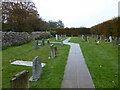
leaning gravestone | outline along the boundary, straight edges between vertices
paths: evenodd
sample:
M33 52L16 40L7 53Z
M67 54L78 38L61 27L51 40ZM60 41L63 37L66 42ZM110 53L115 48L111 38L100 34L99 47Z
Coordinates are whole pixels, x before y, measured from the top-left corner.
M38 48L38 41L35 41L34 46L35 49Z
M55 51L54 44L52 44L51 46L50 44L51 52L51 58L53 59L55 56Z
M11 88L29 88L29 81L28 83L29 72L25 70L15 75L10 82L11 84Z
M32 75L29 80L30 81L37 81L39 79L42 72L41 60L39 56L36 56L33 61L32 71Z

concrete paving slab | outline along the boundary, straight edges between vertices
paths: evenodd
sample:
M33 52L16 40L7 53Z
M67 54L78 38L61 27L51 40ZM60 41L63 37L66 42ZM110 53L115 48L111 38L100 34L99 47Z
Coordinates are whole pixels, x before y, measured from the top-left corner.
M85 61L84 57L81 50L80 45L76 43L68 43L68 41L72 38L69 38L64 41L62 42L65 44L70 45L70 49L68 57L68 59L64 73L63 82L62 80L61 88L95 88L90 74L86 64Z
M13 62L10 64L18 65L29 66L33 66L33 62L31 61L25 61L21 60L17 60ZM45 63L41 63L41 64L43 68L46 64Z

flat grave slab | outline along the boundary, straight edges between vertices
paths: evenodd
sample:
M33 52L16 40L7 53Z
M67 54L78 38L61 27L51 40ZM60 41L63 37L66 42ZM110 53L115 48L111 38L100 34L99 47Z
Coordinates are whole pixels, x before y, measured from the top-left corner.
M18 65L29 66L33 66L33 62L31 61L25 61L21 60L17 60L13 62L10 64ZM41 64L43 68L46 64L45 63L41 63Z

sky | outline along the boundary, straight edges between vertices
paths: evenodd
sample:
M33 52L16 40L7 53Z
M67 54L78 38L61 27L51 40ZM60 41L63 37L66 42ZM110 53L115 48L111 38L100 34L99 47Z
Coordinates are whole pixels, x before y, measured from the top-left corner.
M52 20L55 21L61 20L64 24L64 26L69 28L74 27L78 28L81 27L85 27L89 28L93 26L103 22L111 19L118 16L118 3L120 0L32 0L37 8L38 12L42 18L43 19L46 21Z

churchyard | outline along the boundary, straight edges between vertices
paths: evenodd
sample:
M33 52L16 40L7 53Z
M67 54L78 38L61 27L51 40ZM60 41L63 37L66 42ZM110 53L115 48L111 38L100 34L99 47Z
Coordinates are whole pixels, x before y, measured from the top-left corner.
M85 42L81 39L83 38L77 37L73 37L70 41L70 42L79 43L82 50L82 52L84 56L88 67L93 80L96 88L118 88L118 46L116 45L114 45L114 41L112 42L106 42L103 40L101 40L89 37L89 42ZM95 40L101 41L99 45L96 45Z
M22 85L25 89L24 85L28 88L59 88L61 87L61 83L63 79L64 72L67 61L68 55L70 49L70 45L62 45L60 40L56 40L55 36L54 38L49 38L49 39L51 43L47 43L48 39L40 40L32 41L26 44L25 44L18 46L12 46L2 51L2 56L3 54L2 61L2 87L5 88L14 88L16 82L20 83L18 82L26 82ZM86 39L87 38L83 38L83 36L78 36L80 37L72 37L70 41L69 42L81 44L80 45L83 55L85 58L86 63L89 70L95 86L97 88L118 88L118 45L114 45L114 43L112 42L106 42L103 40L99 40L99 43L100 44L96 44L95 40L98 40L94 38L90 37ZM23 65L18 65L10 64L15 61L17 60L27 61L32 63L33 60L33 64L27 66ZM41 65L43 64L38 64L39 63L43 63L46 65L44 66L45 67L33 65L36 63L36 64ZM57 52L51 50L55 49L54 50L56 49L51 47L57 47ZM63 37L62 40L64 40L69 37ZM36 60L37 56L39 56L39 60L38 61ZM59 42L61 43L53 43L52 45L52 42ZM23 77L26 77L26 79L22 80ZM37 48L36 45L36 41L37 41ZM20 77L19 79L14 79L17 78Z
M64 74L64 71L68 55L69 50L69 46L67 45L61 46L61 44L55 44L53 45L57 47L57 53L55 58L48 58L51 54L50 45L52 44L45 43L45 45L43 46L38 46L38 48L33 48L35 47L34 44L35 43L33 40L32 42L18 46L13 46L6 49L2 51L2 56L3 54L2 61L2 87L5 88L9 88L11 87L11 83L10 82L13 77L13 76L22 71L27 70L29 73L29 79L32 75L32 66L16 65L10 63L17 60L29 61L33 61L36 56L40 56L41 62L47 64L43 67L42 68L42 74L40 75L40 79L37 79L39 80L35 82L29 81L29 88L55 88L53 87L59 88L61 84L62 79ZM56 38L52 38L49 40L53 40ZM39 42L40 44L42 43L40 42Z

